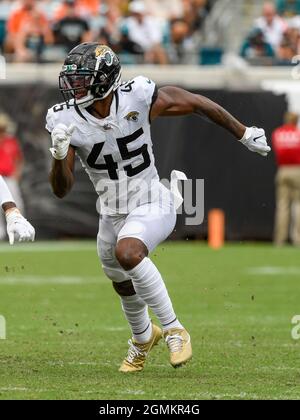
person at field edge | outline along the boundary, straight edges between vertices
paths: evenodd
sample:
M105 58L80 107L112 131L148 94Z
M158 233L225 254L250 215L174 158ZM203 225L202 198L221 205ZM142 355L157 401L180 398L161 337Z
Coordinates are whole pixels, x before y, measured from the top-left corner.
M278 167L276 178L276 209L275 224L274 241L276 245L281 246L288 240L291 220L293 215L293 219L291 240L294 245L300 246L300 130L298 126L298 121L299 117L296 113L288 112L285 116L285 124L275 130L272 136L272 141Z
M95 43L85 43L77 46L67 55L59 77L59 83L65 102L49 108L46 119L46 129L51 133L53 165L50 175L50 180L54 194L62 199L71 189L74 183L74 161L76 152L100 196L100 218L97 245L103 269L121 300L121 305L132 331L128 352L119 369L123 373L141 371L151 349L163 336L170 353L170 362L173 367L180 367L192 358L192 350L190 335L177 317L161 274L149 257L158 244L165 240L174 229L176 221L175 201L171 191L160 182L154 160L150 130L151 124L157 117L195 114L208 117L212 121L226 129L251 151L267 156L271 149L267 144L264 130L254 127L246 127L220 106L207 98L173 86L157 88L154 82L146 77L140 76L121 84L121 68L119 58L109 47ZM148 308L152 310L160 322L161 328L150 320Z

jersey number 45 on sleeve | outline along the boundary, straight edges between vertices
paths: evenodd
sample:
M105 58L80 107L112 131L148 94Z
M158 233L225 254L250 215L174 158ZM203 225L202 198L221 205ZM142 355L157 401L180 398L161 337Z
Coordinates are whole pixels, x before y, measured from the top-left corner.
M128 136L121 138L116 139L122 159L127 160L136 157L140 155L143 157L143 161L139 166L134 167L130 164L123 167L129 177L132 177L140 173L144 170L150 166L151 160L148 151L147 144L145 144L133 151L129 151L127 146L131 142L137 139L144 133L143 128L141 128L132 134ZM118 163L114 161L112 155L104 155L103 158L105 163L100 164L96 163L100 155L104 145L104 142L102 142L94 145L87 159L87 162L90 167L99 170L107 170L109 175L111 179L116 180L118 179L118 175L117 171L118 167Z

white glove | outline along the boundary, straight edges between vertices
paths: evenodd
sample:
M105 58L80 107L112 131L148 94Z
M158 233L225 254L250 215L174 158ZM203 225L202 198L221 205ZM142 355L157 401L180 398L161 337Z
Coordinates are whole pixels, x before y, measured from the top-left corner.
M58 160L62 160L67 156L72 134L75 128L75 127L72 123L68 128L65 124L59 123L53 130L51 134L52 142L52 148L50 148L50 151L53 157L54 158Z
M260 129L256 127L247 127L244 135L242 139L238 140L247 147L250 151L258 153L263 156L266 157L271 150L267 143L267 139L266 138L264 129Z
M25 219L17 208L6 211L7 231L10 245L13 245L15 240L18 240L19 242L28 241L34 241L35 237L35 230L33 226Z

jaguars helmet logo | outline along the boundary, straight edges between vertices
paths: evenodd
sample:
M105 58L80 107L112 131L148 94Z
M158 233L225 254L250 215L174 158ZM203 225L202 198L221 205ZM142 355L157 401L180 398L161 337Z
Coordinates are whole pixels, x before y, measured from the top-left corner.
M133 112L128 113L124 118L129 121L132 121L137 122L138 120L139 112L135 111L131 111Z
M105 62L107 66L111 66L113 64L114 58L113 52L112 52L110 48L104 45L100 45L96 47L95 51L95 55L96 59L104 59Z

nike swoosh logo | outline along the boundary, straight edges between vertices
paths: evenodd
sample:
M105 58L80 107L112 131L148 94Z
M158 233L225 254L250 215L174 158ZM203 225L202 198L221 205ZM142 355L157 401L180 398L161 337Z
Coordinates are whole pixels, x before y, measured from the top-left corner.
M261 138L265 136L263 135L260 136L255 138L253 140L255 143L256 141L257 140Z

